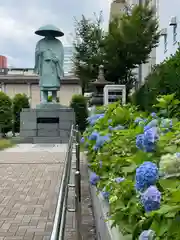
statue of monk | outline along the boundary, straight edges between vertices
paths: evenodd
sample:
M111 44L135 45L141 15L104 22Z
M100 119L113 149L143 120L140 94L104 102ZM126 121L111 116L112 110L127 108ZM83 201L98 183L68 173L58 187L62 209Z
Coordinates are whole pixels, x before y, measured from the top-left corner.
M47 25L40 28L34 33L36 34L44 37L43 39L39 40L36 46L35 55L35 65L34 72L39 75L40 79L39 86L40 84L41 98L41 102L46 103L48 100L48 92L52 92L52 101L56 103L57 96L57 92L60 88L60 83L61 79L64 75L63 67L64 59L64 51L62 42L58 39L55 37L60 37L64 35L64 33L62 32L57 28L52 25Z

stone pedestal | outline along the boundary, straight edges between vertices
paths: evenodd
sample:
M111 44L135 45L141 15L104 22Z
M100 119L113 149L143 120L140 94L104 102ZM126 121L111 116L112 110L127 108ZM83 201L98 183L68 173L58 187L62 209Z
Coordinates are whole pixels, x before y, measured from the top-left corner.
M31 142L35 144L38 143L68 143L72 124L75 124L75 115L73 109L65 107L61 107L59 104L59 109L57 105L58 104L46 104L49 106L33 109L23 109L20 116L20 136L29 142L31 138Z

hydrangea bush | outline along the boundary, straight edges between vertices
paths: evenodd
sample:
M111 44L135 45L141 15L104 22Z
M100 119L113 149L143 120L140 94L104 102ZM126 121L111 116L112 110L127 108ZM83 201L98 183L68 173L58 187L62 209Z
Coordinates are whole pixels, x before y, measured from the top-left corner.
M179 226L180 222L180 121L172 116L172 110L179 102L174 99L174 95L168 96L161 96L157 99L158 103L154 107L157 111L150 114L138 111L136 107L129 105L121 106L119 102L111 104L105 107L101 107L98 112L88 118L89 125L84 134L81 141L87 154L88 164L91 171L90 179L90 183L97 187L97 191L101 193L104 198L109 204L109 214L110 218L113 222L113 226L118 226L122 234L134 240L139 239L160 239L167 240L180 239L180 230ZM170 102L175 104L171 106Z

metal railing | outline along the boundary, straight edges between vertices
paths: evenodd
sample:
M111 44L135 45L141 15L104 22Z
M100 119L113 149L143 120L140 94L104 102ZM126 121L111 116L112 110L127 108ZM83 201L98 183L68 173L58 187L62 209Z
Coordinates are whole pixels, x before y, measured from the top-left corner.
M67 150L64 169L60 187L58 200L56 210L54 221L53 230L51 236L51 240L64 240L65 234L66 222L66 218L67 212L74 212L75 214L76 226L76 240L80 240L82 239L81 232L81 185L80 162L80 142L79 135L78 126L74 127L72 125L70 137ZM75 205L74 209L69 209L68 206L68 198L69 188L74 188L75 190ZM73 173L72 168L72 162L73 156L75 153L75 166L74 171L75 169L74 178L74 184L70 184L70 179Z

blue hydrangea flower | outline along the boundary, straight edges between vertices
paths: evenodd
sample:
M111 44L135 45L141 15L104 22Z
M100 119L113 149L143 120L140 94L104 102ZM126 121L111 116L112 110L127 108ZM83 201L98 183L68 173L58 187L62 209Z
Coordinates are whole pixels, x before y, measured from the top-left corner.
M107 193L104 189L101 193L103 197L105 200L109 200L109 195L110 195L108 191Z
M110 126L108 128L110 131L114 129L112 128L114 127Z
M87 118L88 123L92 126L98 121L96 120L98 120L104 117L105 114L97 114L93 115Z
M175 156L178 158L180 158L180 152L176 152L178 153L175 153Z
M140 117L137 117L134 122L134 123L139 124L139 122L142 122L144 120Z
M138 136L137 134L136 141L136 145L138 149L143 150L144 148L144 134L139 134Z
M152 230L147 230L143 231L139 237L139 240L154 240L156 236L155 232Z
M114 179L116 183L120 183L124 181L125 179L126 178L118 177Z
M155 127L153 127L149 129L144 132L144 134L141 134L136 137L136 145L138 149L143 150L147 152L151 152L154 151L155 147L155 143L157 140L159 136L158 133L158 129Z
M166 131L166 132L172 129L173 126L172 119L165 118L167 119L162 118L161 120L160 127L165 129L163 130Z
M80 142L83 143L85 142L85 138L83 137L82 137Z
M158 115L154 112L152 112L151 115L152 118L156 118L157 116Z
M109 118L108 123L111 123L112 121L112 119L110 119Z
M149 212L157 210L160 208L161 196L161 194L159 190L158 190L156 186L150 186L141 196L141 201L143 205L146 212Z
M114 130L124 130L124 126L120 125L117 125L117 126L112 129Z
M159 178L158 168L157 168L156 164L155 164L151 162L145 162L139 166L136 170L135 180L136 180L135 186L138 191L142 191L151 186L152 185L154 185Z
M90 177L90 181L91 185L96 185L100 179L100 178L96 173L92 172L91 171Z
M118 125L115 127L110 126L108 127L110 131L111 129L111 131L114 130L124 130L125 129L124 126L120 125Z
M156 119L154 119L148 123L144 128L144 132L153 127L157 127L158 125L158 120Z
M95 146L92 148L96 151L101 148L104 144L106 142L110 140L110 136L108 135L104 135L106 136L100 136L97 138Z
M145 131L144 135L144 139L148 141L149 142L155 143L155 140L156 142L159 136L158 135L158 129L155 127L153 127Z
M89 137L89 140L95 141L99 136L99 133L97 131L93 131Z

